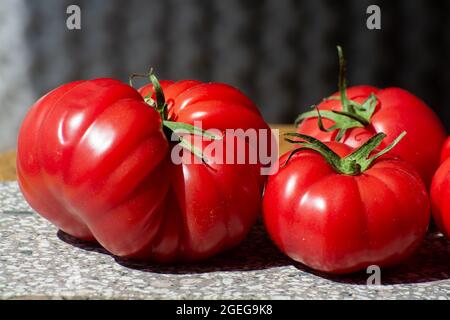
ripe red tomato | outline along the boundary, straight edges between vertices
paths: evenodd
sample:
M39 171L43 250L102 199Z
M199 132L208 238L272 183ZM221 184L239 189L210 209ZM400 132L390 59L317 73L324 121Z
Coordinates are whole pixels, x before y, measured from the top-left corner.
M446 237L450 239L450 159L446 159L440 166L436 172L434 176L432 181L430 195L431 199L432 211L433 218L435 222L438 227Z
M300 145L300 149L287 161L289 152L282 156L279 161L282 166L276 174L268 178L263 201L263 216L268 233L280 250L293 259L317 270L332 273L347 273L365 269L370 265L388 266L399 262L409 255L418 245L426 232L429 219L429 203L425 185L414 169L406 162L389 154L365 160L375 145L381 143L382 133L369 140L371 147L356 151L347 145L336 142L326 142L329 149L321 143L310 137L301 135L301 139L308 142Z
M262 180L259 174L259 164L173 164L170 155L175 143L169 142L161 115L146 103L138 91L123 83L111 78L68 83L52 91L37 101L28 113L21 127L18 140L17 174L21 189L26 199L35 210L62 230L78 238L97 241L111 253L121 256L162 261L202 259L234 246L244 238L260 211ZM192 124L194 120L202 120L203 129L216 128L223 131L228 128L268 128L255 105L239 91L225 84L190 81L171 82L161 81L167 100L168 120ZM203 141L200 149L209 144Z
M331 141L336 140L347 144L353 147L358 147L377 132L387 133L387 139L382 143L387 146L394 138L404 131L408 133L396 148L395 152L405 160L412 164L428 187L435 171L439 165L441 148L446 137L445 129L438 117L424 102L405 90L398 88L379 89L371 86L357 86L346 89L345 82L343 78L343 57L340 51L341 70L340 75L340 94L334 93L331 99L326 99L316 106L321 113L324 127L331 130L324 131L318 125L318 119L316 110L305 113L298 118L300 122L297 132L312 136L324 141ZM340 111L346 111L347 115L332 113L329 110ZM341 128L346 132L341 138L337 137ZM344 108L342 102L343 100L349 106ZM354 102L360 105L354 107L350 104ZM342 92L346 92L345 97Z
M444 143L441 151L440 162L441 164L447 159L450 157L450 137L447 137L447 138Z
M239 91L229 85L221 83L203 83L193 80L185 80L176 82L168 81L161 81L168 107L168 119L174 121L182 122L192 124L196 121L202 121L204 129L215 128L222 130L229 128L238 128L246 130L250 128L265 129L269 129L268 125L264 121L254 103ZM140 94L144 97L149 95L154 97L152 84L149 84L139 89Z

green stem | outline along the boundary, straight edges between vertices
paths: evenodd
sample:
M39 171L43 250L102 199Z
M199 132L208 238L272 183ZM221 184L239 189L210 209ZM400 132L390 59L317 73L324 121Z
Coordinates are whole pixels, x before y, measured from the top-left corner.
M159 81L151 69L150 72L146 75L152 84L155 95L155 101L149 96L144 99L150 107L154 108L160 115L162 120L162 126L171 132L175 133L178 138L178 143L185 149L197 156L201 158L203 162L207 163L208 162L202 151L183 137L183 134L199 135L208 139L209 140L218 140L222 139L222 136L215 135L198 127L186 123L171 121L167 120L168 116L167 105L164 93ZM130 76L130 84L133 77L142 76L141 74L134 74ZM166 132L169 141L170 133Z
M344 112L351 112L353 111L348 102L348 100L346 92L347 84L345 75L346 73L346 62L343 53L342 47L338 45L337 47L339 63L339 69L338 86L340 93L341 98L342 108Z
M163 120L163 126L168 128L172 131L176 133L185 133L193 135L197 135L205 137L212 140L218 140L222 139L222 136L216 135L213 134L200 128L186 123Z
M347 156L342 158L318 139L303 134L295 133L286 133L285 136L299 138L302 140L294 140L289 138L285 138L286 141L299 145L301 148L294 149L288 157L285 164L291 159L294 154L302 150L313 150L321 154L324 158L334 169L337 173L348 175L359 175L370 167L376 159L388 152L398 144L401 139L405 136L406 132L402 132L392 143L371 157L368 156L378 147L386 136L384 133L379 133L374 136Z
M324 100L341 100L342 111L332 110L321 110L321 116L333 121L334 125L328 129L324 130L321 125L321 120L319 115L318 125L320 129L324 131L328 131L338 130L338 134L335 136L337 141L341 140L347 130L358 127L365 127L370 125L372 116L375 111L375 107L377 103L376 96L372 93L365 102L361 104L348 98L347 93L347 83L345 75L346 71L346 64L342 48L337 46L338 57L339 61L339 79L338 81L339 97L330 97ZM309 111L299 115L294 123L298 126L303 120L315 117L318 115ZM335 115L339 113L339 117Z
M158 79L157 78L153 73L154 72L150 72L149 75L149 79L151 82L153 86L153 90L155 94L156 101L155 102L156 104L155 109L160 113L163 120L167 120L167 106L164 93Z

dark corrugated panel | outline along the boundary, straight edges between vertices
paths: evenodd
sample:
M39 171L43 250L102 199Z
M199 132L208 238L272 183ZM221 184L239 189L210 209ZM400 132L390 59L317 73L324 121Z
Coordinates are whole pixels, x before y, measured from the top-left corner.
M192 78L207 81L223 81L239 87L259 104L269 122L289 122L301 111L336 89L337 71L336 44L342 44L347 54L349 84L373 84L379 86L400 86L412 91L422 98L450 123L448 88L450 84L449 66L450 36L449 1L408 0L388 1L350 0L344 1L322 0L313 1L279 0L252 1L230 0L188 0L148 1L92 0L86 1L26 0L30 16L27 35L27 42L33 58L31 74L37 94L41 94L65 81L102 76L113 76L126 80L130 72L146 72L152 65L162 78ZM65 29L65 6L76 3L82 7L82 31L69 31ZM371 4L378 4L382 10L382 31L371 31L366 28L366 7Z

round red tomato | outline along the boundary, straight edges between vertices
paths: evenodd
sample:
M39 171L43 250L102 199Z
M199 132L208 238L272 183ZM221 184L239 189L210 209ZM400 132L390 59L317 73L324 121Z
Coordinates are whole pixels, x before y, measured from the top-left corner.
M343 77L343 59L340 55L341 60L340 85L340 93L336 93L316 106L321 114L324 128L318 127L318 119L316 110L305 113L298 118L299 124L297 132L315 137L323 141L331 141L336 140L347 144L353 147L358 147L377 132L384 132L388 136L382 144L387 145L404 130L409 134L397 145L395 152L405 160L412 164L428 187L435 171L439 165L441 148L446 137L445 128L435 113L421 100L407 91L399 88L392 88L380 89L370 86L357 86L346 89ZM346 114L339 114L331 111L345 111ZM343 136L338 138L340 131Z
M375 145L380 143L381 133L370 140L372 147L357 151L347 145L336 142L328 142L329 149L306 135L300 138L311 142L301 144L299 150L287 161L289 152L280 158L281 169L274 175L269 177L266 187L263 202L263 215L267 231L280 250L293 259L319 271L334 273L347 273L365 269L370 265L388 266L399 262L412 253L422 239L427 229L429 218L429 202L425 186L416 171L406 162L389 154L369 160L365 160L374 145L372 139L378 139Z
M436 172L434 176L432 181L430 194L432 207L432 213L434 221L438 227L443 233L446 237L450 239L450 159L446 159L440 166Z
M146 103L137 90L119 81L105 78L66 84L50 92L33 105L21 127L18 140L17 171L19 184L26 199L35 210L62 230L75 237L88 240L96 240L111 253L121 256L162 261L202 259L234 246L244 238L260 211L262 180L259 174L259 164L238 164L173 163L170 155L176 143L169 141L161 114ZM196 120L202 120L203 129L216 128L222 131L228 128L243 128L268 129L256 106L238 90L224 84L192 81L162 82L167 99L166 120L191 124ZM210 143L203 142L197 146L201 150ZM223 144L228 140L224 133Z
M444 143L441 151L440 162L441 163L442 163L447 159L450 157L450 137L447 137L447 138Z

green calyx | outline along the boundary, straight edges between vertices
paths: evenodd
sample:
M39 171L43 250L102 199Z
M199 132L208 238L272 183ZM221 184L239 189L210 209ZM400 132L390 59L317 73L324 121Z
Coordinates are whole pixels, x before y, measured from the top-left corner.
M148 95L144 97L144 101L156 110L160 114L162 119L165 120L167 119L167 102L166 104L164 93L158 79L153 73L153 69L149 69L151 70L146 74L134 73L130 75L129 80L129 85L133 88L133 79L137 77L146 78L152 83L153 87L153 92L154 90L156 100L152 99L152 94L148 94Z
M297 117L294 124L297 126L305 119L316 117L318 118L318 126L322 131L331 132L335 130L338 130L335 140L337 141L341 140L347 130L352 128L361 127L365 127L371 123L371 118L375 110L377 103L377 97L372 93L365 102L361 104L349 99L346 92L347 86L345 75L346 65L342 49L340 46L337 46L339 61L339 79L338 83L339 91L339 96L332 96L323 100L340 100L342 105L342 111L330 110L320 110L314 105L315 110L304 112ZM322 118L326 118L333 121L334 123L331 127L325 128L322 121Z
M285 138L286 141L299 145L299 148L293 150L288 157L284 165L286 165L295 153L304 150L313 150L322 155L325 159L334 169L337 173L348 175L359 175L370 167L374 161L394 148L398 143L406 134L405 130L390 144L382 150L371 156L370 155L380 144L387 134L379 133L375 135L362 145L350 154L342 158L326 145L317 139L307 135L296 133L286 133L285 136L298 138L301 140L294 140L289 138Z
M142 74L132 74L130 77L130 86L132 86L132 79L135 77L147 77L153 85L153 90L155 94L155 99L151 98L152 94L147 95L144 100L148 105L156 110L160 114L162 121L162 125L168 139L170 142L172 133L176 135L180 146L202 159L203 162L207 163L208 159L204 155L202 151L182 136L185 134L195 135L204 137L210 140L218 140L222 139L222 136L215 135L198 127L185 123L167 120L168 116L168 112L167 110L168 106L165 99L165 96L159 81L151 69L149 73L144 75Z

